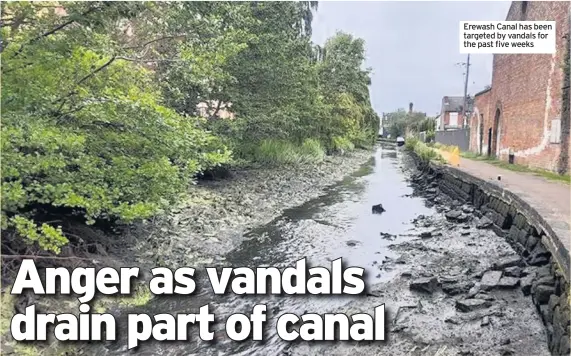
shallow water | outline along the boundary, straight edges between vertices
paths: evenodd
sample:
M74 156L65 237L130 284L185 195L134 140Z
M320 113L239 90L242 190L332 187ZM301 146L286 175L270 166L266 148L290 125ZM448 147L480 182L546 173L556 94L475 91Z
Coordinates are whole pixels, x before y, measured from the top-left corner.
M496 341L485 342L486 335L478 335L480 325L451 325L436 320L439 315L454 314L453 301L442 295L419 297L410 293L407 281L400 277L403 271L412 272L413 276L424 270L431 270L435 273L451 272L454 267L483 268L495 258L494 254L509 254L513 252L507 244L488 231L478 238L485 247L472 245L470 236L459 238L450 234L454 227L444 227L442 240L432 240L434 254L411 252L423 228L415 226L413 220L421 214L433 220L434 224L444 224L441 214L426 205L423 197L413 196L413 189L407 181L403 168L410 169L411 162L393 145L383 145L376 152L373 158L357 172L343 181L331 187L320 197L287 211L270 223L250 231L241 246L225 256L225 266L239 267L274 266L281 268L295 265L296 260L306 257L309 265L329 267L332 260L342 258L345 265L366 268L366 285L380 297L354 296L287 296L265 295L261 296L213 295L202 270L197 271L199 292L194 296L157 297L145 306L129 313L159 314L167 312L171 314L197 312L199 307L209 303L217 318L213 330L217 336L215 342L203 342L198 337L198 329L191 327L189 342L144 342L134 353L142 355L215 355L340 354L428 354L452 355L464 347L483 350L489 349L490 354L498 354ZM426 311L407 316L402 328L412 327L412 332L395 334L395 341L364 344L346 343L288 344L277 337L274 324L278 316L287 312L299 315L309 312L321 314L329 312L372 312L374 307L383 303L395 314L398 306L418 302L418 300L428 301ZM233 342L224 334L223 325L228 316L235 313L250 314L255 304L267 304L268 316L263 342ZM509 300L517 306L511 321L515 329L496 332L499 337L506 334L521 338L533 335L534 355L542 355L545 342L540 323L531 306L531 302L515 294ZM89 350L89 354L116 355L128 353L123 332L119 342L95 346ZM447 336L455 334L457 328L479 340L473 348L466 339L460 341ZM371 206L381 202L386 210L383 214L372 214ZM124 315L118 317L119 330L126 330L126 320ZM442 350L443 339L451 345ZM438 254L447 249L446 258ZM404 257L400 264L393 262Z

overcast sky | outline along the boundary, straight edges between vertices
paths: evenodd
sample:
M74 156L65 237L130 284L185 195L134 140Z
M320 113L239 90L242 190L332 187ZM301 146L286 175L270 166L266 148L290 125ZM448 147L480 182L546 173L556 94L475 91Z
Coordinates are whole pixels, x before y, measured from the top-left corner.
M366 43L366 66L373 68L372 83L370 90L373 106L378 113L394 111L399 108L408 108L408 103L413 101L415 110L422 111L431 116L439 112L442 96L462 96L464 88L464 68L454 64L466 61L466 55L459 53L459 20L487 20L496 21L505 19L511 2L392 2L324 1L319 3L319 7L313 21L313 42L322 44L339 30L364 39ZM471 59L469 93L473 94L491 83L492 61L492 54L472 54Z

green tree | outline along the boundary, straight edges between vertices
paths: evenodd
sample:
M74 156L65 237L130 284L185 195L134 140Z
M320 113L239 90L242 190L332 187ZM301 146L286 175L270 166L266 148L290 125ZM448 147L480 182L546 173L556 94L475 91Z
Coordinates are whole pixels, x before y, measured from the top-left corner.
M200 171L227 161L229 153L216 137L201 129L200 120L184 116L165 106L151 71L127 55L131 50L115 39L121 30L120 22L146 10L148 3L96 2L65 3L65 15L57 14L55 4L19 2L3 3L2 52L2 159L2 229L12 229L29 244L37 243L41 248L57 252L69 239L58 226L41 220L46 211L56 209L82 213L88 223L98 219L130 221L151 216L174 201L186 188L188 180Z

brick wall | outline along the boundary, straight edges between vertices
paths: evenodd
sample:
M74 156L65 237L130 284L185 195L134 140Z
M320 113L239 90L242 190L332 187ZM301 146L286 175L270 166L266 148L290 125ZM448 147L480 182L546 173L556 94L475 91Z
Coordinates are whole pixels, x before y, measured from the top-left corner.
M516 163L556 171L561 148L559 143L550 143L550 135L552 120L561 118L564 55L568 49L566 35L569 31L569 2L533 2L529 1L525 15L522 11L523 2L513 2L506 19L510 21L527 20L555 20L557 24L557 53L553 55L549 54L494 54L493 67L492 88L489 92L477 97L475 105L479 115L484 115L483 153L487 153L488 141L488 130L492 128L493 136L491 144L493 154L497 154L499 158L506 160L509 150L513 150ZM472 130L471 151L478 147L478 130ZM476 109L470 125L477 125ZM494 118L499 110L499 123L496 127Z
M492 124L492 120L489 119L491 90L486 90L475 95L474 100L474 108L470 120L470 130L471 134L470 139L470 151L480 154L487 154L488 135L488 131Z

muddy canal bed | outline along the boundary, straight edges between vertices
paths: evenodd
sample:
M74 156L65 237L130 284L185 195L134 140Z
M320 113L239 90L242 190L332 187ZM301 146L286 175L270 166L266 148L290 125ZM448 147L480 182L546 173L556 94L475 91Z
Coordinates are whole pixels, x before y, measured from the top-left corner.
M204 342L195 337L184 343L146 341L135 352L140 355L444 355L549 355L544 327L529 297L523 294L528 276L547 272L538 268L524 267L513 249L501 238L495 235L475 214L470 206L454 206L443 198L429 202L423 195L435 188L428 186L415 186L409 178L416 173L410 157L388 145L380 148L372 161L353 176L330 188L320 197L287 211L277 219L246 234L241 246L227 254L220 266L247 267L266 266L289 267L304 256L312 266L330 266L332 260L343 258L345 265L365 268L368 294L360 296L237 296L233 295L215 296L205 287L200 294L189 297L157 297L140 309L126 311L117 317L120 331L126 328L126 313L195 313L203 304L209 304L218 318L213 330L218 337L215 342ZM373 313L374 308L382 303L386 308L386 341L368 342L305 342L287 343L276 336L275 325L278 316L284 313L302 314L307 313ZM255 304L267 304L268 318L263 342L232 342L223 331L224 321L233 313L250 314ZM120 355L128 353L124 332L118 342L87 348L87 354ZM371 205L382 203L386 211L381 214L372 214ZM202 280L197 284L208 287L208 281Z

